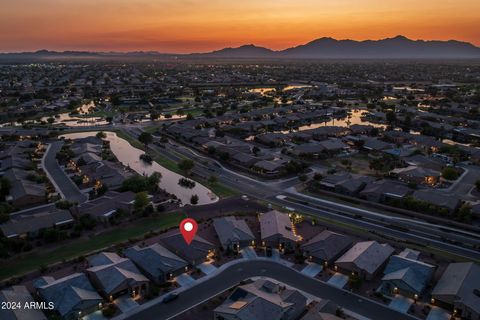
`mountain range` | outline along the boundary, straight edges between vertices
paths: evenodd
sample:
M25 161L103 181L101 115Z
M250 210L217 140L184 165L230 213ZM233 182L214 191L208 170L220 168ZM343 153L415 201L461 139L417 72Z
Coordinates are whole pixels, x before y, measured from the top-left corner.
M41 59L70 58L94 58L99 59L124 57L133 58L164 58L187 59L191 58L198 59L209 58L232 59L473 59L480 58L480 48L470 43L453 40L445 41L438 41L412 40L402 36L377 40L356 41L352 40L339 40L324 37L312 41L305 44L277 51L251 44L233 48L225 48L220 50L204 53L180 54L167 54L154 51L141 51L124 53L112 52L67 51L61 52L42 50L34 52L8 53L0 54L0 60L11 59Z

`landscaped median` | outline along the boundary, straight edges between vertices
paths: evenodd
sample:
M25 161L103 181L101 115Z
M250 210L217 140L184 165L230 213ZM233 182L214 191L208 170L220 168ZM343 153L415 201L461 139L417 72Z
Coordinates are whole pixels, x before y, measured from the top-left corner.
M24 254L2 262L2 268L0 268L0 280L4 280L13 277L17 277L39 269L42 266L46 266L65 261L71 260L81 256L90 254L107 249L111 246L129 242L132 238L139 238L152 231L163 231L170 228L178 226L179 222L186 216L184 214L173 213L169 214L163 214L157 217L150 217L131 222L128 226L124 226L95 236L87 240L80 238L72 241L58 248L51 250L42 250L42 248L37 249L32 252Z

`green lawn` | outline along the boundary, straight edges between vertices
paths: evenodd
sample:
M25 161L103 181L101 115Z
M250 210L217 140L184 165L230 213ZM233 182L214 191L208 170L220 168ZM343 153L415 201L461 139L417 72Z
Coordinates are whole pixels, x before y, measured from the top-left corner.
M144 131L152 134L157 131L158 128L159 130L160 126L157 126L156 125L152 126L144 127L143 130Z
M117 136L125 140L131 144L132 146L141 150L144 150L144 145L136 139L124 131L124 130L119 129L114 131L117 135Z
M183 174L182 173L178 168L177 164L175 161L168 158L162 156L154 150L150 150L149 153L153 158L155 162L168 169L179 174Z
M83 239L79 239L52 251L45 252L40 249L8 261L4 261L0 270L0 280L38 270L41 265L48 265L65 260L69 260L84 255L105 249L113 245L125 242L132 238L142 237L145 234L151 231L162 231L177 226L185 216L177 214L166 214L159 217L151 217L132 222L130 225L100 234L88 240Z
M228 197L240 195L241 194L237 191L232 189L219 182L217 182L213 184L208 183L207 181L203 181L203 179L195 179L198 180L202 180L201 183L210 189L218 196L221 198L226 198Z

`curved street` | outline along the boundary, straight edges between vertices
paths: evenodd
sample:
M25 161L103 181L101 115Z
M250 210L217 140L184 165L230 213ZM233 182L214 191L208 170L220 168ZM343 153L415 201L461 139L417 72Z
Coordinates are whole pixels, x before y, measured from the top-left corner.
M56 157L57 152L60 151L63 145L63 141L56 141L49 145L42 160L43 169L44 169L47 175L57 191L59 192L63 199L74 202L82 203L87 200L87 196L83 194L71 179L67 176L58 163Z
M122 315L116 319L156 319L160 320L173 318L191 308L196 306L247 279L261 276L273 279L317 297L334 301L340 306L370 319L384 320L385 319L393 320L418 319L412 316L401 313L374 301L328 284L305 275L291 268L277 262L261 259L255 260L239 260L220 271L213 276L179 293L179 298L166 304L161 302L162 296L143 305L139 309L135 309L128 313Z

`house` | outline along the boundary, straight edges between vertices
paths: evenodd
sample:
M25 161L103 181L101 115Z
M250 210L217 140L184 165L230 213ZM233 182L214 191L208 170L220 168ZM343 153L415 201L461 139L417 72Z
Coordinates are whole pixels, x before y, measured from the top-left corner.
M258 142L271 147L278 147L284 145L287 140L287 136L281 133L266 133L264 134L256 135L255 140L258 141Z
M124 192L108 191L102 196L90 201L81 204L73 208L72 211L75 215L80 216L88 214L101 221L107 221L120 211L127 213L131 213L133 209L135 194L130 191Z
M338 259L335 262L335 269L340 269L356 275L367 280L371 280L380 270L392 253L393 254L394 250L391 246L385 243L381 244L375 241L367 241L363 242L360 242L356 244Z
M213 225L218 236L220 242L222 246L225 250L230 249L236 251L245 246L254 245L255 241L255 238L247 224L245 220L241 219L237 219L232 216L226 216L228 217L217 218L213 220Z
M160 243L172 252L187 261L190 266L195 266L204 262L211 256L212 256L215 250L215 245L206 240L198 235L197 234L189 245L185 241L180 233L176 232L176 233L165 236L160 239Z
M375 178L369 176L365 176L356 174L351 174L346 172L342 172L331 175L328 175L319 181L321 182L317 183L323 188L332 191L349 195L355 195L367 185L365 184L375 181Z
M63 319L74 320L94 312L100 309L102 305L102 297L97 293L85 274L81 273L75 273L68 276L56 280L52 277L44 277L37 279L34 283L37 293L44 302L53 302L55 309Z
M11 303L14 305L20 304L21 307L17 308L1 308L0 315L2 320L47 320L47 317L43 314L41 310L33 308L25 308L25 305L30 305L30 303L36 303L34 299L31 295L28 290L25 286L13 286L0 291L0 303L3 307L5 303Z
M339 139L326 139L328 140L320 141L319 143L323 148L325 153L331 154L340 152L349 148L349 146L344 143Z
M351 196L355 196L359 194L359 193L367 184L372 182L376 180L374 177L355 174L352 174L350 179L346 179L338 183L335 187L335 192L340 193Z
M171 252L164 247L157 243L143 248L136 246L128 248L124 251L124 255L135 263L138 267L149 279L158 284L162 284L169 280L170 280L186 271L188 263L184 260Z
M74 220L69 211L65 210L60 210L53 208L45 208L45 211L42 211L34 213L18 213L10 216L10 220L4 223L0 224L0 229L5 237L10 238L17 238L34 237L38 235L40 231L51 228L60 228L70 226L73 224Z
M9 180L11 185L9 196L7 196L7 200L16 208L23 208L40 204L45 203L46 199L46 185L43 183L38 183L34 181L31 181L27 178L35 172L31 171L27 171L16 168L12 168L4 172L3 176Z
M405 168L397 168L391 171L390 174L397 177L401 181L408 183L418 184L422 184L432 186L436 185L438 183L441 176L441 172L431 169L421 167L413 166L409 166Z
M336 304L329 300L325 299L320 299L320 301L314 299L307 307L307 313L300 318L300 320L342 320L343 318L336 316L337 310L340 308Z
M384 271L384 275L382 279L382 292L389 295L401 294L410 298L417 299L425 290L436 268L434 265L431 265L418 260L419 252L408 248L397 255L393 255L390 259Z
M285 168L287 161L283 160L271 160L273 161L266 160L262 160L257 162L254 164L254 169L264 174L269 175L273 175L280 174L282 169Z
M148 289L149 281L138 269L130 259L120 257L115 253L103 252L88 258L88 263L90 267L86 270L86 274L94 286L105 298L111 301L120 296L127 294L133 297L142 296Z
M73 161L76 165L81 166L94 164L101 162L102 160L101 156L91 152L86 152L80 154L72 159L71 161Z
M318 143L312 142L313 143L309 143L297 145L292 148L291 153L299 157L310 157L317 158L325 151L325 147L322 145Z
M102 185L105 185L111 190L119 189L124 181L128 178L133 176L134 174L132 171L124 167L121 163L117 163L109 161L103 160L103 161L81 166L80 169L82 174L88 177L90 181L100 181Z
M438 152L438 151L444 144L440 141L432 137L421 135L412 135L411 138L410 143L419 147L428 152Z
M450 263L432 292L432 297L438 304L451 310L457 310L456 315L466 319L476 320L480 319L480 265L472 262L465 262L461 263Z
M214 320L270 320L274 319L289 320L294 320L302 314L306 307L307 298L297 290L286 288L269 280L257 280L255 282L237 287L229 297L221 305L214 309Z
M314 139L319 141L327 139L329 137L341 137L346 135L351 132L348 128L335 126L324 126L326 127L321 127L314 129L304 131L304 133L306 133L311 134Z
M368 151L380 151L393 148L394 146L393 144L382 141L376 138L365 137L364 141L363 148L364 149Z
M444 208L451 212L456 210L460 204L460 199L453 195L446 194L444 193L440 193L435 190L417 190L411 195L415 200L424 202L429 203L438 207Z
M440 173L445 166L445 163L442 161L438 159L431 157L427 157L423 155L417 154L404 158L405 163L410 166L416 166L433 170L440 171Z
M84 141L81 139L75 141L70 148L72 152L76 155L80 156L83 154L90 153L98 155L101 155L102 149L102 140L99 139L95 137L95 141Z
M295 234L294 226L288 215L275 210L274 210L259 215L260 224L262 245L268 247L281 249L282 250L286 248L292 249L295 248L296 243L301 240L300 236Z
M0 172L8 170L12 168L15 168L24 170L28 170L32 168L32 162L29 160L21 156L15 155L13 155L0 159Z
M359 192L360 197L367 200L377 202L383 202L389 199L400 199L404 198L411 193L412 189L411 189L406 185L402 183L383 179L367 183L363 190Z
M352 240L347 236L327 230L325 230L320 233L301 246L301 249L306 257L315 263L328 265L333 263L336 259L346 252L352 245Z
M238 164L243 166L249 168L255 164L257 161L258 163L258 159L253 156L246 153L240 152L238 152L231 157L232 161L238 163Z

